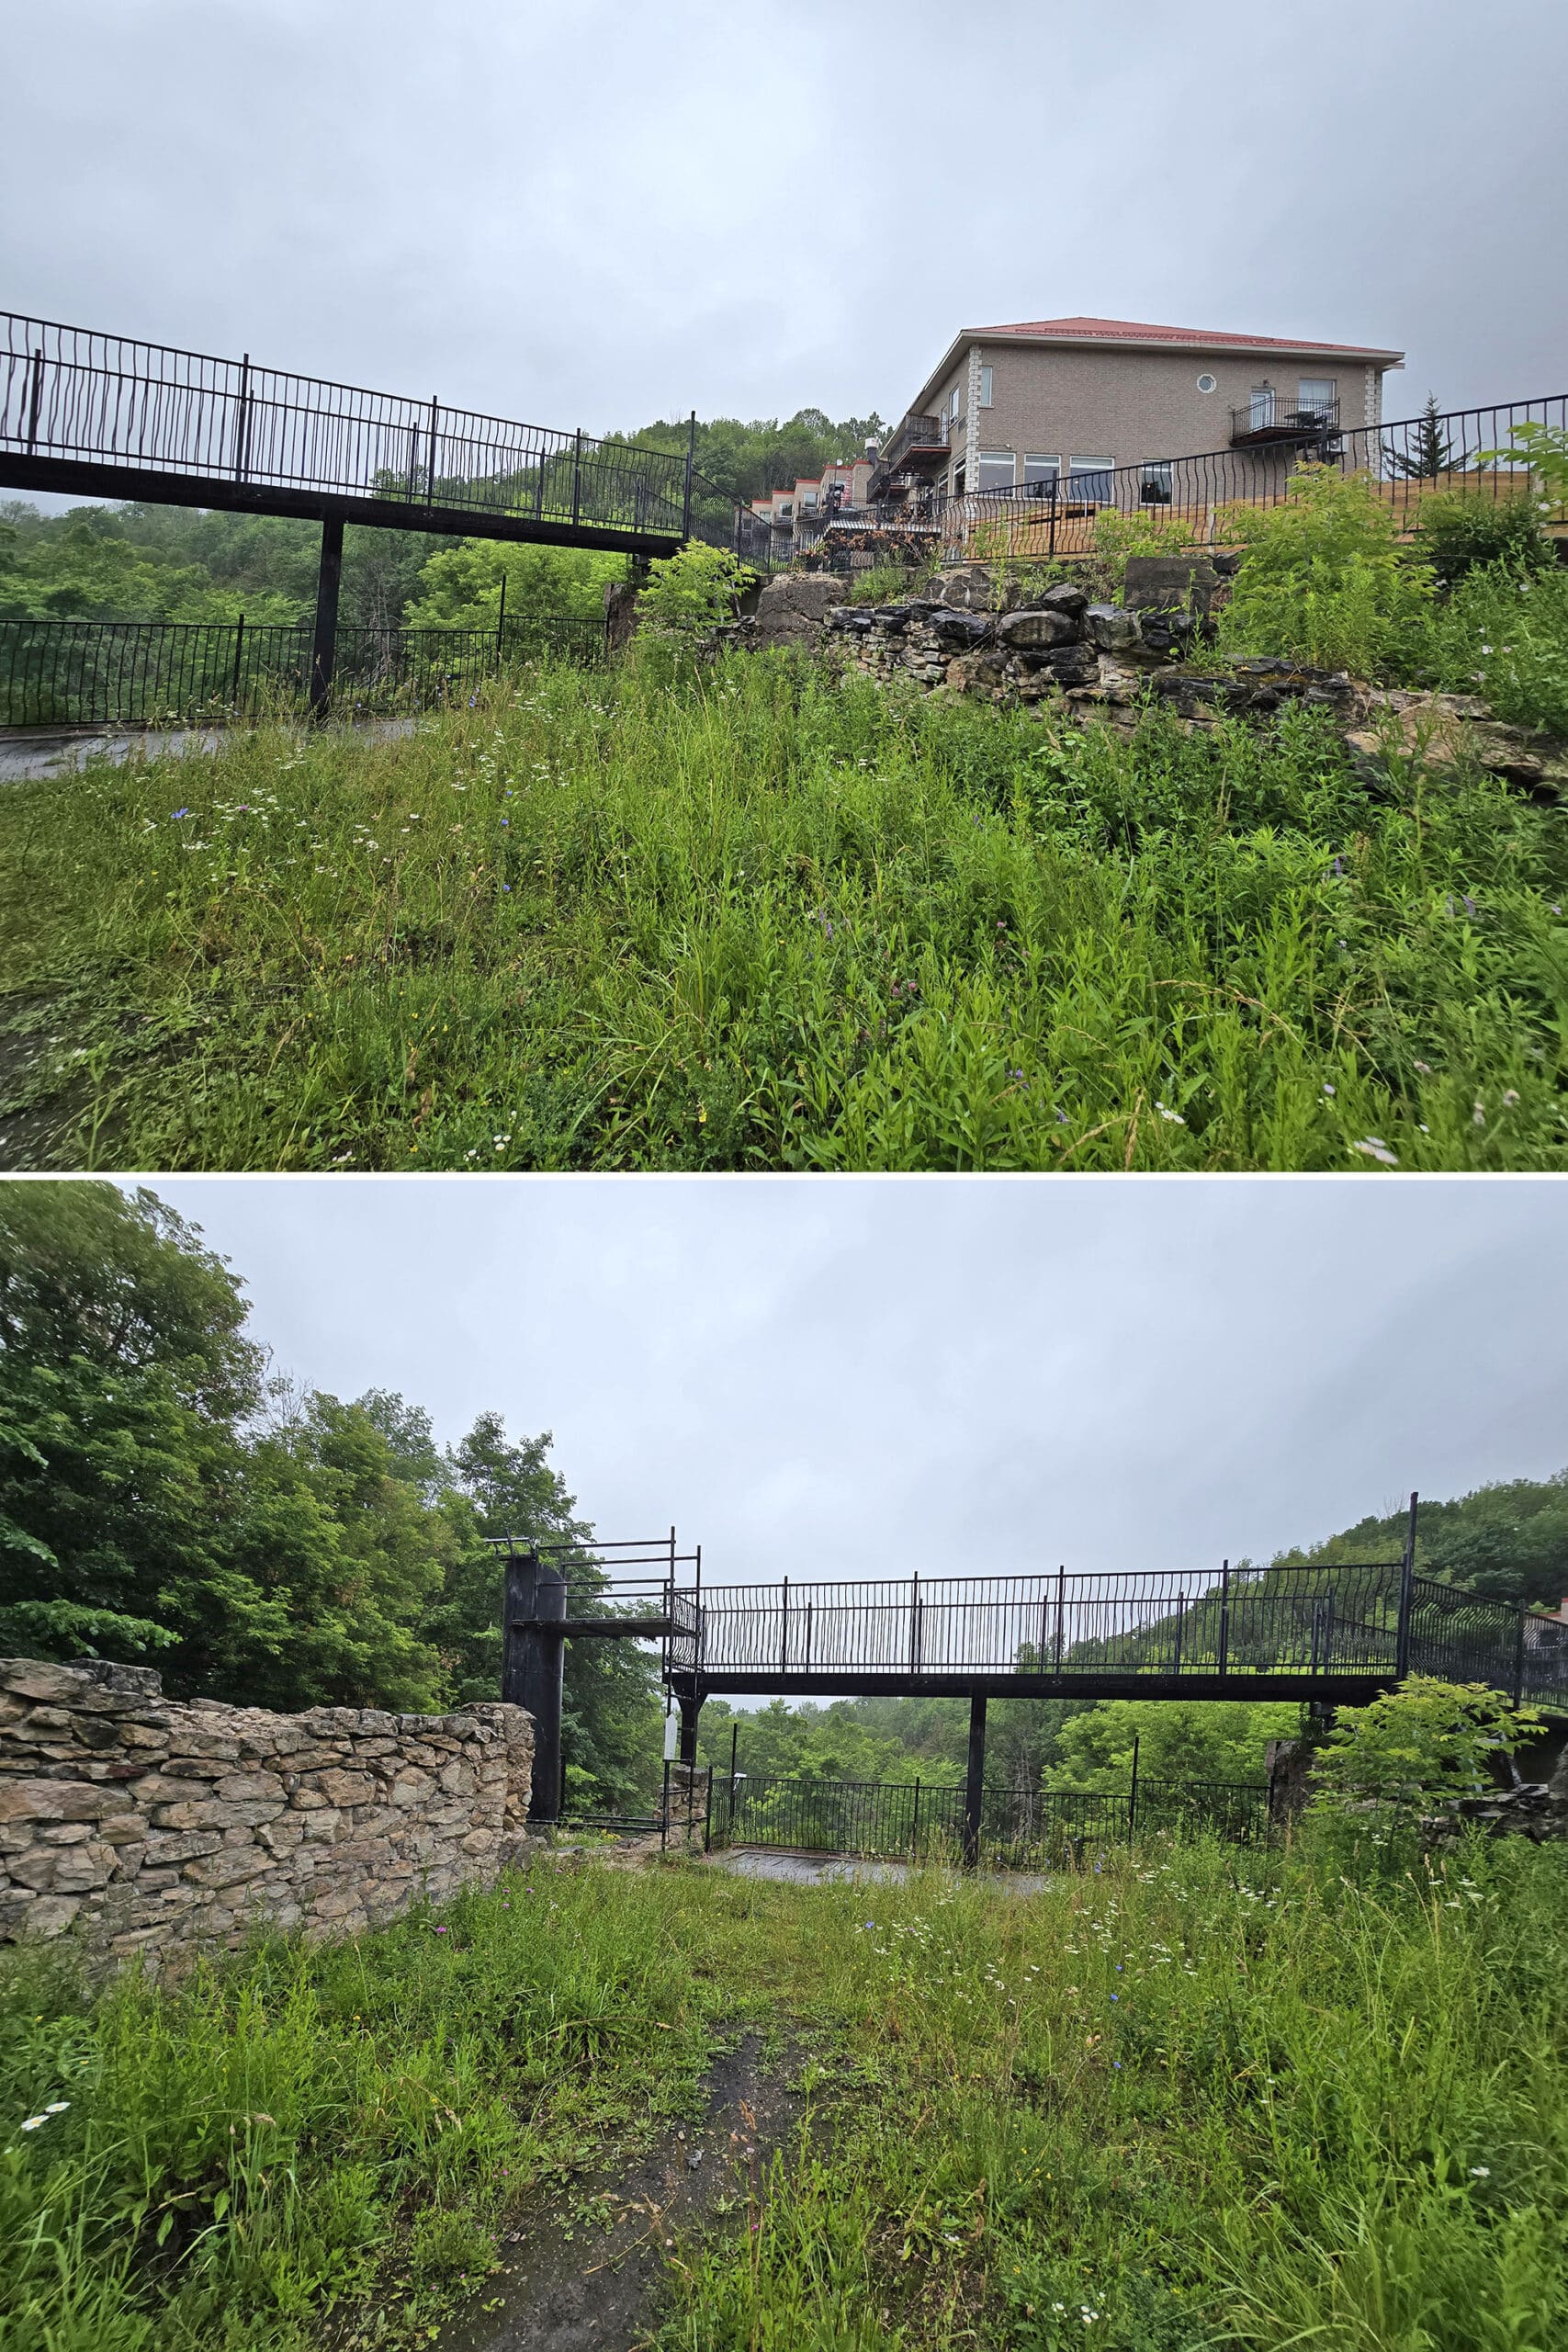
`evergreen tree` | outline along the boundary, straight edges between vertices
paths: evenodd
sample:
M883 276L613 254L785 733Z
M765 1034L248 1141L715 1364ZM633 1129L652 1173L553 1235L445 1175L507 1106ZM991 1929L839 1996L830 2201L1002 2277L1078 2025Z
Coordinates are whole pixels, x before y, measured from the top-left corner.
M1392 471L1406 479L1438 481L1458 462L1443 430L1434 393L1429 393L1416 425L1413 446L1408 450L1389 452L1387 461Z

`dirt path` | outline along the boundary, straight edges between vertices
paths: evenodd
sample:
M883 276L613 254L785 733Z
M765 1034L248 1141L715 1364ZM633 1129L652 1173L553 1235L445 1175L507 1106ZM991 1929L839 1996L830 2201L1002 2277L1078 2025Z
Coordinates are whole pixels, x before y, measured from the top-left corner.
M500 2298L501 2308L470 2312L443 2331L436 2352L629 2352L645 2341L654 2324L668 2242L705 2217L719 2199L746 2194L803 2110L803 2096L784 2086L790 2065L765 2073L759 2063L759 2038L751 2034L731 2053L716 2061L705 2080L708 2103L705 2121L671 2127L649 2155L626 2174L584 2185L588 2198L604 2197L615 2217L607 2230L579 2218L547 2219L507 2247L508 2271L489 2283L488 2301Z

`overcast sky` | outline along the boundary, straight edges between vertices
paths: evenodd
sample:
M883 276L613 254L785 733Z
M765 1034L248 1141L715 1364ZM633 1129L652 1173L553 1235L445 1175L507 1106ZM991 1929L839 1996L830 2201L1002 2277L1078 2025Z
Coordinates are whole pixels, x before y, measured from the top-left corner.
M1269 1554L1398 1504L1412 1485L1435 1498L1568 1464L1568 1280L1563 1185L1555 1180L612 1180L156 1179L155 1189L233 1261L279 1369L346 1397L380 1385L423 1404L448 1442L485 1408L502 1409L513 1434L554 1430L557 1464L603 1537L646 1536L674 1521L717 1582L819 1575L1188 1566Z
M22 311L560 425L604 429L669 414L898 413L959 327L1076 312L1407 348L1409 373L1390 379L1385 413L1552 392L1568 383L1568 317L1559 282L1568 228L1562 96L1568 85L1568 12L1560 0L1322 0L1303 10L1224 0L1125 0L1114 10L1041 0L55 0L6 10L0 174L4 302Z

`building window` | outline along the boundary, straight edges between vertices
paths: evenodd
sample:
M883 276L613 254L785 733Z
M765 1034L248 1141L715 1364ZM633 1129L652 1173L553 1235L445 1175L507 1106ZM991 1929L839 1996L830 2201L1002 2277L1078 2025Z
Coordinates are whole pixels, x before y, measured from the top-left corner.
M1303 379L1299 383L1299 410L1303 416L1332 419L1337 401L1337 379Z
M962 498L965 491L965 469L964 464L959 464L954 469L953 480L953 494L954 498Z
M1140 501L1146 504L1170 504L1172 497L1172 467L1169 461L1145 462L1140 470Z
M991 365L982 365L979 371L980 380L979 405L983 408L988 408L992 405L993 370Z
M1113 495L1114 459L1108 458L1075 458L1069 459L1069 488L1074 497L1102 503L1108 502Z
M950 423L956 423L961 413L961 385L955 385L950 393L948 403L948 418Z
M803 509L808 510L815 508L818 503L818 493L814 491L803 492L801 502Z
M1211 373L1205 372L1199 375L1196 380L1198 390L1204 394L1212 393L1217 387L1217 379Z
M977 488L982 491L1011 490L1015 482L1016 460L1013 451L982 450L978 454Z
M1059 457L1031 454L1024 454L1022 481L1030 496L1050 496L1060 478L1061 461Z

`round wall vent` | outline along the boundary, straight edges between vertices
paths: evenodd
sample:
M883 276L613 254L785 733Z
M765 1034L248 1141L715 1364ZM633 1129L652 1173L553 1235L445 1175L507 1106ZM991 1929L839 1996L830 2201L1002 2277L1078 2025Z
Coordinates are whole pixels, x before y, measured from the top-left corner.
M1217 379L1212 373L1202 373L1197 379L1197 388L1201 392L1209 393L1216 389Z

